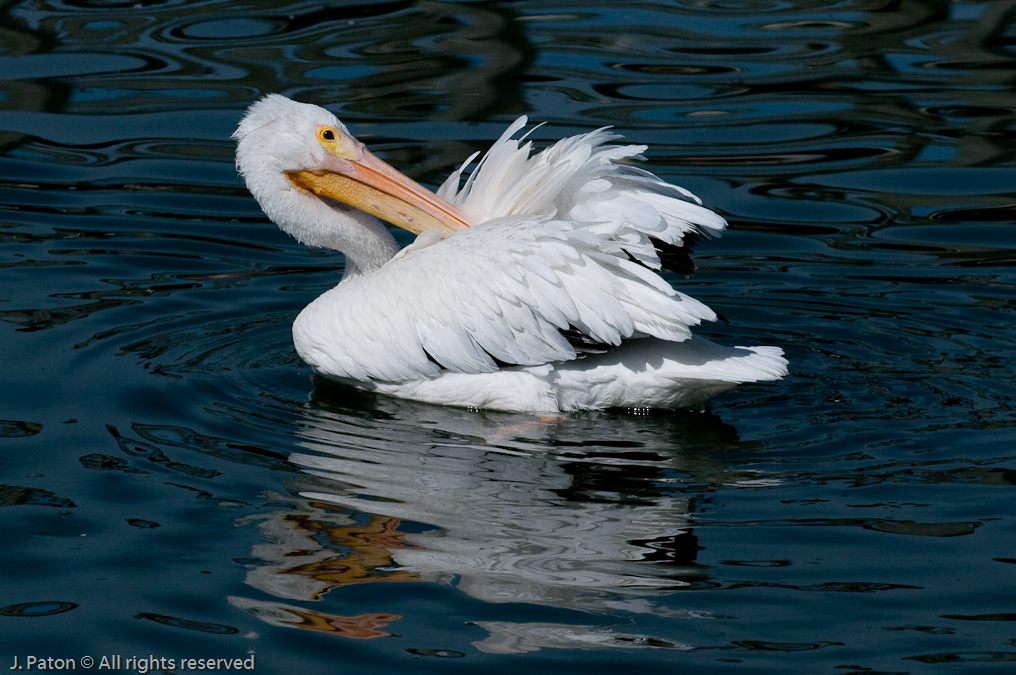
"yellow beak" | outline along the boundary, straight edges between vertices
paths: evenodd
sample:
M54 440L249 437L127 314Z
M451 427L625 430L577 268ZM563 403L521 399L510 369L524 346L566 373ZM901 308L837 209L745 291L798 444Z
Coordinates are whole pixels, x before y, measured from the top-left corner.
M470 226L465 217L455 206L409 178L378 158L357 142L357 156L353 158L333 156L318 170L287 171L287 177L292 183L319 196L342 202L416 234L435 229L450 233Z

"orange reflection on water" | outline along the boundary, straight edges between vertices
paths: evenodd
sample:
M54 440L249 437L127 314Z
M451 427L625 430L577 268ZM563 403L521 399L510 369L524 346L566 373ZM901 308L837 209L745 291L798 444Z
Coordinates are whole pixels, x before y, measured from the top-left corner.
M379 581L420 581L419 575L402 569L386 570L396 566L392 558L391 550L414 547L398 529L401 519L372 514L365 523L339 526L310 518L307 514L287 515L285 521L291 526L308 533L308 540L317 540L322 534L327 536L333 549L348 549L349 553L345 556L320 558L304 564L278 569L278 573L306 576L327 584L325 588L314 594L314 599L318 599L321 593L338 586ZM314 503L315 508L334 510L334 505ZM286 556L301 555L300 551L292 551Z
M324 613L281 603L267 602L239 597L232 597L228 600L233 606L246 610L261 620L272 625L320 632L353 639L373 639L393 635L383 630L389 623L401 619L401 615L381 613L371 613L348 617Z

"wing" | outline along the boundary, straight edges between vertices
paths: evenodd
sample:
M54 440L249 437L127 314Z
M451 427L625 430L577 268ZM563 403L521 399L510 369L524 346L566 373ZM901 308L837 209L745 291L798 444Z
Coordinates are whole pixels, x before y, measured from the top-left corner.
M585 224L542 216L506 216L451 234L427 232L375 272L344 281L306 307L294 324L294 340L301 357L319 372L339 378L401 382L436 376L444 370L465 373L493 372L506 365L536 366L576 358L576 350L563 334L574 330L596 342L614 345L629 337L652 336L677 342L689 338L691 326L716 317L708 307L672 288L659 274L638 261L630 251L642 235L625 218Z

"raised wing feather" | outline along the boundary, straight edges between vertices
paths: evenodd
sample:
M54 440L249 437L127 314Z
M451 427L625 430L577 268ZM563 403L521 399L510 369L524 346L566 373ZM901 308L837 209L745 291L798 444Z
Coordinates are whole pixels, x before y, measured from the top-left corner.
M476 222L512 215L544 215L585 224L585 230L612 253L623 246L632 257L654 269L660 269L660 260L652 240L679 246L683 244L686 235L717 236L726 226L724 219L702 205L693 194L627 162L643 159L644 145L608 145L621 137L604 129L563 139L540 153L530 157L531 145L511 137L527 122L524 116L516 120L484 156L463 186L459 187L466 163L445 181L438 194L456 204Z

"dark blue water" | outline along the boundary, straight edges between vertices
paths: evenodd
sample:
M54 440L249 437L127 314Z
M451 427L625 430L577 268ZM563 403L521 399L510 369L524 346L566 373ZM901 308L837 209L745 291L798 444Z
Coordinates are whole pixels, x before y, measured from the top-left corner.
M6 4L0 12L0 598L0 669L35 658L122 658L116 672L141 672L134 657L174 660L255 658L258 672L516 672L859 673L1011 673L1016 666L1016 426L1013 346L1016 248L1016 10L1007 2L492 2L263 3L38 1ZM722 343L782 345L792 362L789 379L723 394L705 412L575 414L557 421L429 406L362 394L314 380L293 351L288 327L302 306L338 281L342 256L303 248L268 223L235 174L229 137L245 107L268 91L328 106L383 158L432 186L520 114L548 123L533 134L541 142L608 124L648 149L648 168L696 192L731 221L730 233L698 250L699 274L681 287L726 317L703 332Z

